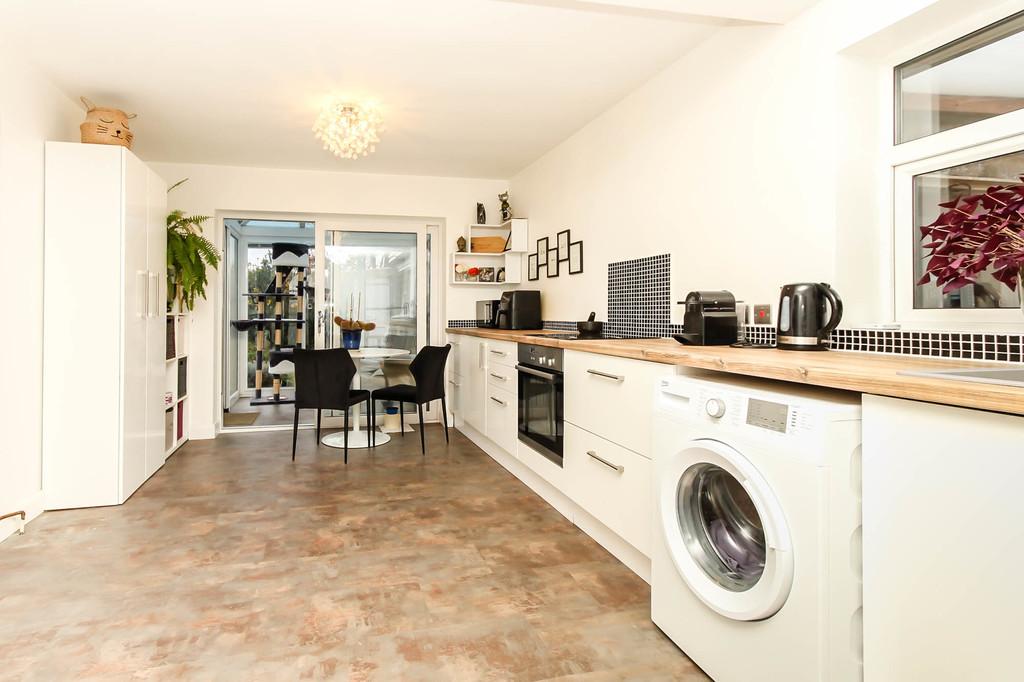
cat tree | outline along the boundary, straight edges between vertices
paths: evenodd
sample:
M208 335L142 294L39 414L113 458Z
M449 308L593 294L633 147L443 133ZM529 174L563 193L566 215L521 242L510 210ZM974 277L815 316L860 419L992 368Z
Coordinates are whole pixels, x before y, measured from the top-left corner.
M232 321L232 325L240 331L256 328L256 346L254 394L250 405L283 404L294 403L293 399L283 398L281 394L281 375L294 373L293 355L295 348L301 348L308 339L308 335L304 334L307 282L307 272L309 265L309 247L303 244L287 243L275 243L271 245L275 280L262 292L247 292L245 296L255 299L257 309L255 318ZM272 396L264 398L263 393L265 364L272 379ZM288 325L295 325L294 344L287 344ZM295 293L291 293L291 277L295 275ZM268 305L273 305L273 317L268 317ZM294 317L288 317L291 312L293 301L295 305ZM268 334L270 338L269 350L266 343Z

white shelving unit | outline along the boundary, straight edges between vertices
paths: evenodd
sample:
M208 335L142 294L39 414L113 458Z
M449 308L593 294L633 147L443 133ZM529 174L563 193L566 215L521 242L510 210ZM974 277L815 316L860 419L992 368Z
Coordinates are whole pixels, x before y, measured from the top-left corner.
M503 286L507 284L520 284L523 280L523 257L528 249L528 221L524 218L514 218L501 224L495 225L473 224L468 226L466 237L469 250L465 252L455 252L451 254L449 269L449 283L458 286ZM498 268L504 268L506 277L503 282L455 281L455 264L462 264L468 267L494 267L496 276ZM502 236L508 238L509 250L501 253L479 253L471 251L473 236Z
M187 403L189 386L188 357L188 316L184 313L167 312L166 316L168 328L167 343L171 342L171 327L173 327L173 349L167 348L173 356L165 359L164 430L164 441L166 456L170 455L188 440L189 426Z

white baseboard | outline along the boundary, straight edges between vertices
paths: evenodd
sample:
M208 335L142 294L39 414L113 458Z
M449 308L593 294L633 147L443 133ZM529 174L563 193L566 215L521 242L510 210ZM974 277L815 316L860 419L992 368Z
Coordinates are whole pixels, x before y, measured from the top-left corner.
M624 540L587 512L570 498L523 463L514 455L504 450L474 428L464 423L455 427L464 435L504 468L526 485L557 511L593 539L633 572L649 584L651 577L651 566L649 558Z
M41 514L44 508L44 496L41 490L23 498L9 509L0 509L0 513L7 513L22 510L26 512L26 524L34 519ZM0 522L0 543L15 533L23 526L20 517L11 517Z

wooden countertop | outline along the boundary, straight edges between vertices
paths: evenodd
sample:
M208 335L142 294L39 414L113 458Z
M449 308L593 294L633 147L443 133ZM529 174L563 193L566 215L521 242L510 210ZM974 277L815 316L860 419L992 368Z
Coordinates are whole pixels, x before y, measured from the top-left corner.
M470 328L449 328L447 332L505 341L520 342L689 367L847 390L864 393L957 406L1024 415L1024 389L1018 387L905 375L900 372L944 370L975 367L992 367L993 363L952 360L937 360L897 355L835 351L823 352L803 352L772 349L735 348L724 346L684 346L671 339L571 340L547 338L543 335L565 333L551 330L517 331Z

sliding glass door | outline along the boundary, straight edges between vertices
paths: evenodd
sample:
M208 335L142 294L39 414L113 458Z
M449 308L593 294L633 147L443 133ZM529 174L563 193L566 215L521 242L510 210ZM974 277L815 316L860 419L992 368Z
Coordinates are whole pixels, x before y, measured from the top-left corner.
M361 389L369 390L402 383L411 383L408 365L420 347L428 343L428 241L431 236L425 223L398 219L353 218L317 222L315 263L323 265L315 270L316 340L318 348L342 348L344 331L339 322L353 320L361 323L359 348L387 349L388 358L356 359Z

